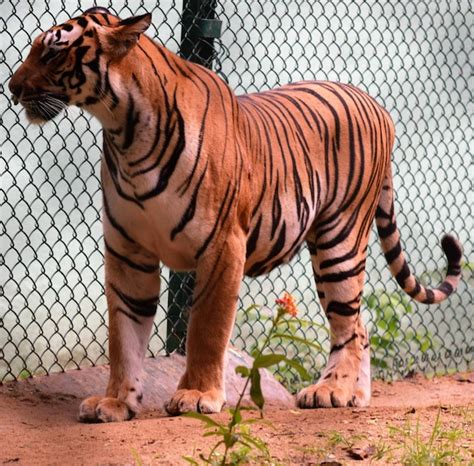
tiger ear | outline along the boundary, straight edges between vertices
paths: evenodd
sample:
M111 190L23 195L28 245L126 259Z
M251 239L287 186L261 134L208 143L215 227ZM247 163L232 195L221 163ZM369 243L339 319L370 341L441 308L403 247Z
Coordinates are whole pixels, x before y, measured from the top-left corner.
M138 41L141 34L147 30L151 23L152 16L149 12L143 15L131 17L120 21L111 27L107 27L107 32L105 35L105 43L103 45L104 51L113 56L118 57L125 55Z

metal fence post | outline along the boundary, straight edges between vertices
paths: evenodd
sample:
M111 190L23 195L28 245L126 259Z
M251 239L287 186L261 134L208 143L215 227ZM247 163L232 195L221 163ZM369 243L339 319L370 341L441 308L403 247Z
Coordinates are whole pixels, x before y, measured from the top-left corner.
M222 21L215 19L216 0L183 0L182 25L180 48L180 55L187 60L203 65L211 69L215 55L214 46L214 40L220 37ZM169 284L166 350L167 354L176 351L185 353L185 345L187 321L187 317L184 313L190 306L192 302L192 294L194 286L194 274L170 271Z

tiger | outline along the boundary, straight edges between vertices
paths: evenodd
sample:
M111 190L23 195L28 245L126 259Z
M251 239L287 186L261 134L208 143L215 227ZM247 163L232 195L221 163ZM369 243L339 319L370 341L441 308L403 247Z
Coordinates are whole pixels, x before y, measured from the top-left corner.
M130 420L143 409L143 363L160 295L160 268L163 264L175 271L194 271L195 282L186 338L186 367L175 391L164 407L173 416L188 412L219 413L226 402L224 382L226 354L236 314L240 285L244 276L255 277L291 260L304 245L309 249L317 294L330 326L330 348L327 364L317 381L302 389L295 398L298 408L367 407L371 398L370 345L367 329L360 314L369 238L374 220L385 258L399 286L414 300L428 304L442 302L455 291L461 276L462 245L451 233L440 240L448 262L446 276L437 288L424 287L411 272L403 251L395 217L391 157L395 136L394 124L387 111L362 90L350 84L326 81L301 81L261 92L237 96L215 72L182 58L145 34L151 23L151 13L121 19L105 8L95 7L38 35L27 57L11 77L9 86L14 104L20 102L30 122L40 125L57 117L68 105L83 108L102 124L103 150L101 161L102 211L106 295L108 308L110 373L105 395L85 398L78 407L80 422L106 422Z

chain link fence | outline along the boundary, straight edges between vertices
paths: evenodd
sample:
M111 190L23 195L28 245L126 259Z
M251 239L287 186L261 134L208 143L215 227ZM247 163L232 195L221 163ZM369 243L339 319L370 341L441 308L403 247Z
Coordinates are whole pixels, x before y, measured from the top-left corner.
M473 369L474 320L472 243L473 167L468 145L473 142L469 116L471 97L469 87L472 13L468 0L348 1L289 0L285 1L163 0L133 2L113 1L103 5L122 17L152 11L154 20L149 33L173 51L211 67L239 93L254 92L300 79L325 79L349 82L367 91L389 110L396 124L397 140L393 154L398 222L410 263L425 284L437 284L445 266L438 240L445 231L455 232L464 245L463 279L456 294L440 305L424 306L399 295L374 233L370 246L363 312L371 334L374 367L377 377L398 377L415 370L430 374ZM101 132L98 123L74 107L67 110L63 117L40 127L29 125L19 107L12 108L6 86L11 75L27 54L32 40L38 33L95 5L88 1L7 0L0 3L1 52L0 61L0 178L0 381L98 364L107 363L106 303L103 285L103 245L100 220L101 198L99 179ZM239 312L232 344L250 352L265 329L267 309L284 290L292 292L299 303L302 323L288 330L321 344L320 352L283 341L275 343L277 349L298 357L316 375L326 361L329 343L325 319L317 301L309 257L305 249L292 263L258 279L244 279L239 306L243 310L255 303L263 307L260 311ZM153 356L182 347L192 277L163 271L162 296L147 354ZM298 383L295 373L279 371L278 376L294 386Z

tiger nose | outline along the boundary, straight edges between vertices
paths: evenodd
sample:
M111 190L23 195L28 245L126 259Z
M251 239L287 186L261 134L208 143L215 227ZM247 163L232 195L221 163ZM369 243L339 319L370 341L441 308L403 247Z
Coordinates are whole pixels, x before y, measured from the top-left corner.
M23 92L24 87L23 82L24 84L24 79L18 79L18 77L15 73L11 79L8 85L9 89L12 94L12 99L15 105L17 104Z

